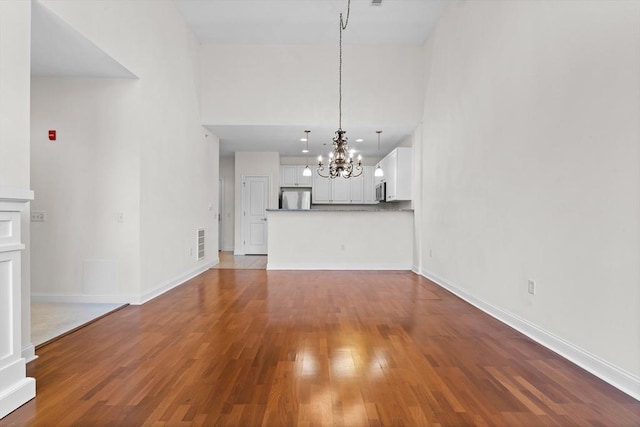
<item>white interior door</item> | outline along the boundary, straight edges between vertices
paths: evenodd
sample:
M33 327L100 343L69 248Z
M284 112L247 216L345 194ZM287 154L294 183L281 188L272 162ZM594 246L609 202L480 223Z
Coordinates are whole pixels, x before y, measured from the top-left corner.
M266 210L269 205L269 176L244 176L242 185L243 203L243 214L242 218L243 226L243 232L244 254L267 254L267 223Z

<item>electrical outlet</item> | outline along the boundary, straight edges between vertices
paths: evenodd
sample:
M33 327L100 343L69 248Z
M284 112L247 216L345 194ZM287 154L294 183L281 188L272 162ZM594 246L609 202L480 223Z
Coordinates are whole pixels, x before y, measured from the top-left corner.
M31 211L30 216L31 223L32 222L45 222L46 220L46 212L44 211Z
M532 295L535 295L536 289L536 284L534 280L528 280L528 293Z

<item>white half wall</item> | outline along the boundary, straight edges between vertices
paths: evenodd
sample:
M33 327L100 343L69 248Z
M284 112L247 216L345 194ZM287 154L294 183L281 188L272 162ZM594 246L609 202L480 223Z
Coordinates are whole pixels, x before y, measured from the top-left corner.
M275 210L268 212L268 269L341 270L410 270L412 265L413 248L411 244L413 233L413 212L384 210L360 211L313 210L297 211Z
M625 391L640 397L640 161L640 2L613 1L551 2L524 1L456 2L447 10L425 48L429 58L421 148L422 163L421 272L456 287L458 293L524 324L573 348L576 355L591 355L591 371L616 384L606 371L609 365L631 379ZM527 293L529 279L535 281L535 296Z

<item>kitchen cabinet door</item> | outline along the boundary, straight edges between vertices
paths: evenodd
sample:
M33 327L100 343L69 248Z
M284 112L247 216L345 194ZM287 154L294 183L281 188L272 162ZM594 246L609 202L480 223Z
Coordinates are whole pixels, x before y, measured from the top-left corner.
M375 166L364 166L363 179L363 204L373 204L377 203L375 196L375 179L374 175L375 171Z
M313 177L312 203L317 204L326 204L331 203L332 197L332 192L331 179L323 178L316 174Z
M363 171L363 174L355 178L349 179L350 183L350 203L355 204L364 204L364 183L365 175L366 171Z
M351 203L351 184L349 179L339 177L334 179L330 180L332 185L332 202L338 204L347 204Z
M281 166L281 180L280 187L292 187L297 185L297 181L296 177L297 173L297 166L283 165L285 166Z
M280 168L280 174L281 180L280 187L312 187L312 177L307 177L303 176L303 172L306 166L290 165L282 165Z
M312 183L313 173L315 172L315 168L313 166L309 166L312 172L312 176L304 176L303 174L305 167L306 169L306 164L305 166L296 166L297 169L296 174L298 186L307 187L312 187Z
M412 196L413 164L412 149L407 147L397 147L397 158L395 174L396 178L396 187L395 194L396 200L411 200Z
M384 163L386 170L384 170L384 176L386 184L386 201L396 201L397 181L397 149L391 152L385 159Z
M380 164L384 174L380 182L386 182L386 202L396 201L411 200L412 192L412 149L408 147L398 147L388 154L385 158L381 160Z

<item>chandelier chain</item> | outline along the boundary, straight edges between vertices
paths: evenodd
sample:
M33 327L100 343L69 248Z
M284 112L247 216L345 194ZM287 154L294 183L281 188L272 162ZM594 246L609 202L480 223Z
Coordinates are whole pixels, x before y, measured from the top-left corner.
M342 31L346 29L348 24L349 17L350 11L350 0L348 0L347 7L347 13L346 18L347 19L343 20L343 15L344 14L340 13L340 20L339 24L340 28L339 35L340 33L339 40L339 129L341 129L342 111L342 48Z

